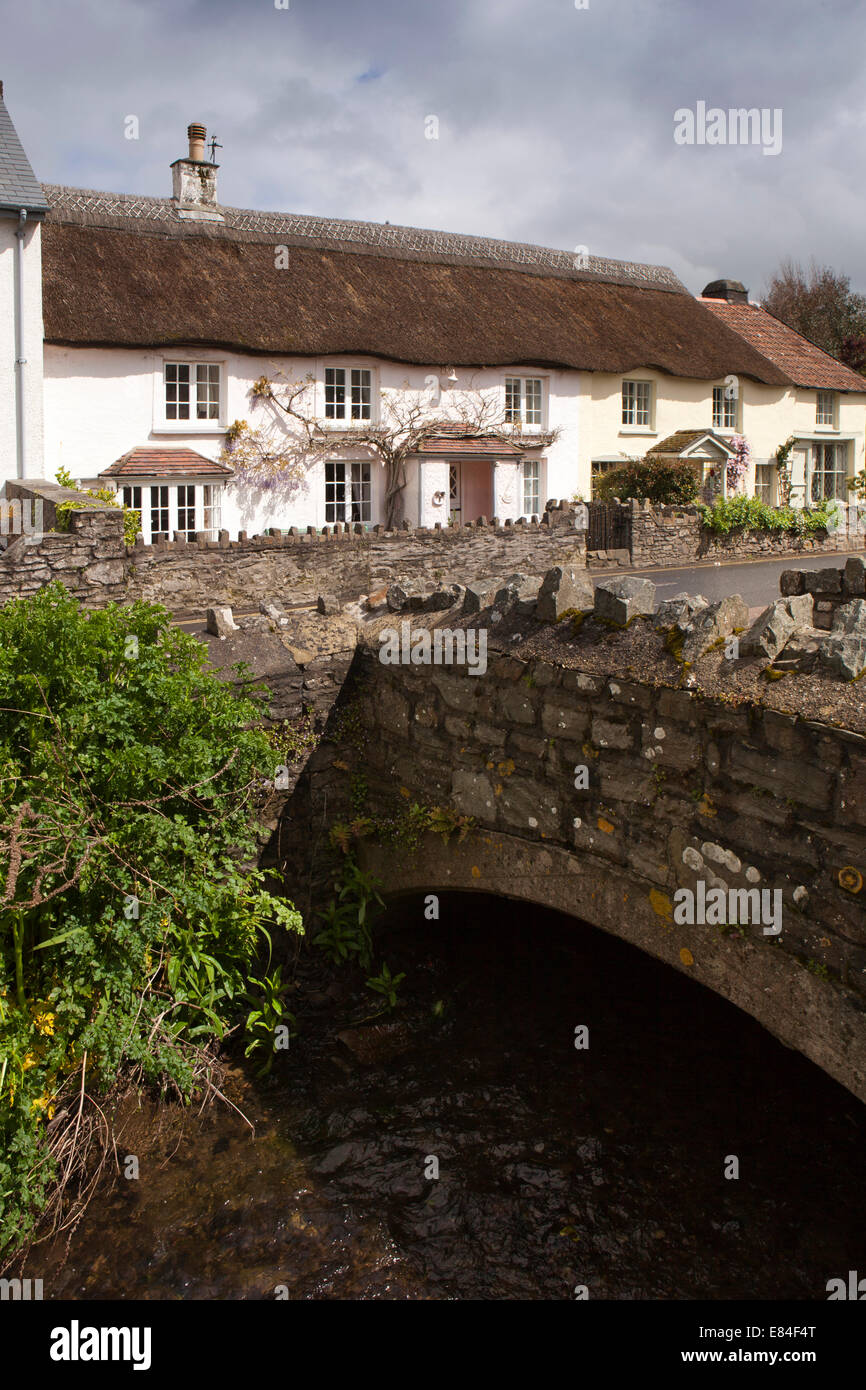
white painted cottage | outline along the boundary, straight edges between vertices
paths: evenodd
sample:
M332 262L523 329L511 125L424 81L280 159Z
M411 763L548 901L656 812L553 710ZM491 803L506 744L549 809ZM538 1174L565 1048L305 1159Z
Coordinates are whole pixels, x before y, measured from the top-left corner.
M206 158L205 127L191 125L188 153L172 164L172 196L154 198L33 184L30 231L31 285L24 302L32 341L40 289L35 271L42 217L43 385L37 364L15 384L9 344L0 378L0 402L20 392L30 424L20 443L4 437L0 476L53 477L61 466L82 483L110 482L141 512L143 537L329 525L345 521L365 526L396 518L428 525L483 516L515 519L542 512L546 497L590 496L594 478L627 458L671 450L722 470L734 434L748 438L753 460L746 487L775 502L774 449L794 435L794 501L849 498L845 479L864 466L865 380L754 306L736 281L714 281L697 300L667 268L584 257L540 247L428 230L228 208L218 203L217 166ZM10 333L14 206L0 245L0 332ZM292 415L254 387L264 378L288 384ZM383 464L381 442L411 444L394 466ZM0 136L8 142L11 125L0 98ZM40 439L39 389L44 393L44 447ZM388 479L401 485L388 500Z

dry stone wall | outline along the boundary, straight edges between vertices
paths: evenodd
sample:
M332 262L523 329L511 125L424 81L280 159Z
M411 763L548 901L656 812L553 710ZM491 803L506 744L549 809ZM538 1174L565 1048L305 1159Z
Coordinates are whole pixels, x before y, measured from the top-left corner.
M230 541L225 531L218 540L174 541L128 547L123 542L121 513L116 509L82 501L82 507L71 512L69 531L19 536L0 555L0 603L31 594L58 578L88 606L142 599L162 602L176 614L199 613L216 604L229 604L239 609L256 609L263 598L276 598L285 603L314 602L323 591L345 602L398 579L421 588L449 579L498 578L518 570L540 575L555 564L585 565L585 536L575 529L567 509L548 512L542 522L504 524L481 522L463 527L386 531L381 526L366 534L342 525L321 533L292 531ZM60 500L75 499L76 494L55 488Z
M698 560L731 560L739 558L781 558L806 554L832 553L862 547L862 535L852 540L844 530L830 534L823 532L808 537L776 532L734 532L724 537L702 529L699 509L691 506L653 506L632 501L629 505L631 509L632 562L636 567L685 565Z

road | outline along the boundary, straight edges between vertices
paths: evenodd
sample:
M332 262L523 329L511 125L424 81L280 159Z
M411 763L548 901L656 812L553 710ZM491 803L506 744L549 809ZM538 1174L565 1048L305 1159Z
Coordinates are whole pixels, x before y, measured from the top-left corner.
M711 602L733 594L740 594L749 607L764 607L780 596L779 577L784 570L796 568L809 570L843 566L849 556L855 554L863 558L862 550L834 553L830 555L794 555L781 559L747 561L713 562L672 569L657 568L592 571L593 582L618 575L636 575L650 579L656 584L659 602L682 591L702 594Z

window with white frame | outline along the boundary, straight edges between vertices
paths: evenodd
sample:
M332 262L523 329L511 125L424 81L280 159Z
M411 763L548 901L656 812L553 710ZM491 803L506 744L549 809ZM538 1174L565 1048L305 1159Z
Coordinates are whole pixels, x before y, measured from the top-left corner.
M622 424L626 426L647 428L651 427L652 381L629 381L622 382Z
M813 454L811 474L811 499L814 504L830 499L846 502L848 497L847 480L847 446L841 443L818 443L813 446Z
M196 362L166 362L164 368L164 397L166 422L218 422L220 418L220 367L218 363Z
M222 490L219 485L205 484L202 488L202 529L209 535L209 539L215 539L214 533L219 531L221 524L221 494Z
M164 539L169 539L169 485L152 485L149 490L150 494L150 522L151 540Z
M222 487L218 484L177 484L157 483L149 485L123 485L117 494L124 505L139 512L141 519L141 530L146 541L169 539L177 532L193 542L200 531L206 532L208 539L216 539L221 523L221 509Z
M371 467L369 462L347 462L335 460L325 462L325 525L341 522L362 523L371 521Z
M775 506L775 485L777 469L772 461L755 461L755 477L754 488L755 496L769 506Z
M141 517L142 509L142 487L139 485L124 485L121 489L121 499L124 506L138 512Z
M368 369L330 367L325 369L325 419L371 420L372 416L372 372Z
M540 498L541 490L541 460L524 460L522 467L522 515L526 517L541 516Z
M505 422L511 424L541 426L543 422L543 378L505 377Z
M737 429L737 396L725 386L713 386L713 395L712 422L713 428L724 429Z
M832 391L821 390L817 392L816 425L833 428L836 423L836 393Z
M195 539L196 531L196 490L194 485L179 485L177 489L177 531L191 541Z

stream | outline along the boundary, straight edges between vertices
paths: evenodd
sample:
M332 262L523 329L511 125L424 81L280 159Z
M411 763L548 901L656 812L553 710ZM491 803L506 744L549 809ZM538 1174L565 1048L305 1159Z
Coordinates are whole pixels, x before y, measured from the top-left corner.
M46 1299L572 1299L581 1284L592 1299L825 1299L827 1279L866 1266L864 1250L866 1109L839 1085L715 994L615 938L555 912L480 894L442 894L439 921L426 921L420 896L393 903L377 934L377 962L406 973L399 1008L374 1020L378 998L349 972L332 970L313 949L305 951L291 1000L300 1031L262 1082L246 1062L231 1069L232 1098L255 1125L255 1132L224 1104L189 1117L182 1137L143 1143L138 1181L114 1177L91 1204L72 1239L35 1248L25 1273L44 1278ZM589 1047L575 1047L575 1028L587 1027ZM739 1161L739 1178L724 1177L731 1155Z

